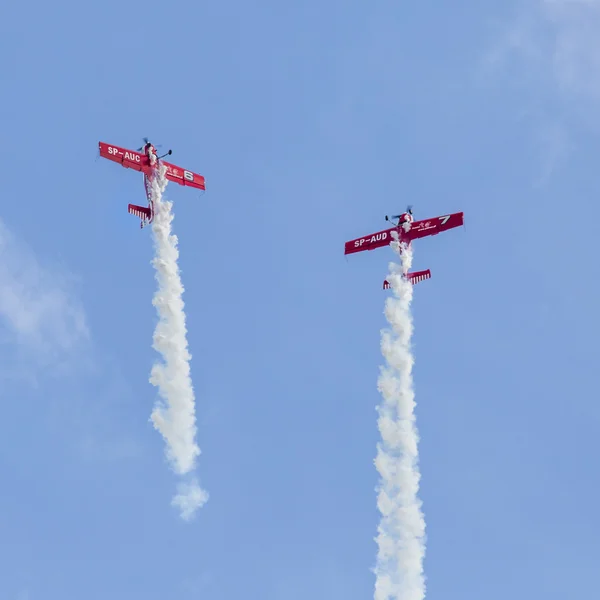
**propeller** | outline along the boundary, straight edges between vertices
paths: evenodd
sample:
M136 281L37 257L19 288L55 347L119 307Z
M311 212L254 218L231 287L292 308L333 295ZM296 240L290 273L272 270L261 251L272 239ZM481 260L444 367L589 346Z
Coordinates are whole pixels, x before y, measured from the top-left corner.
M385 218L386 221L389 221L394 219L398 219L403 215L394 215L390 217L386 215ZM412 211L413 205L408 205L406 211L408 213L412 214Z
M148 137L144 137L142 138L144 141L144 146L141 147L137 149L137 152L141 152L143 149L145 145L149 143L149 141ZM162 147L162 144L154 144L154 147L157 149Z

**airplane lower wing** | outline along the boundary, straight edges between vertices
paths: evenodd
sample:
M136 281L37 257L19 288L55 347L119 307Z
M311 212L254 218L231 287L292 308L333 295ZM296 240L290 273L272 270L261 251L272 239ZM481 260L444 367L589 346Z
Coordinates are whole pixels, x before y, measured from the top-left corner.
M408 281L414 285L424 280L431 278L431 272L429 269L427 270L410 273L407 273L405 277ZM390 284L386 279L383 284L383 289L390 289Z

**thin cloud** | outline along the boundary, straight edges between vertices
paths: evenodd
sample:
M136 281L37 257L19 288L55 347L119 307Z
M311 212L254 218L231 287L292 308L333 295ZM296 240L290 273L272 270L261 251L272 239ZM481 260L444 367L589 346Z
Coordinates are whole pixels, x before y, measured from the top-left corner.
M554 91L560 94L598 99L600 95L600 39L597 34L600 27L600 0L523 0L514 18L504 26L502 32L494 41L483 62L490 69L515 65L526 72L532 85L548 84L554 87Z
M500 79L502 87L517 89L522 101L522 109L518 117L532 128L540 165L534 183L535 187L547 185L556 171L566 163L577 146L577 133L581 130L600 129L597 104L600 99L600 39L597 34L600 29L600 0L522 0L512 18L502 26L482 60L483 72L497 84Z
M86 460L96 462L116 462L121 463L125 461L136 460L143 456L143 447L141 443L132 437L123 437L108 436L104 438L99 435L88 434L83 439L81 445L81 457Z
M503 23L500 27L500 32L495 35L491 46L483 56L483 65L490 71L506 66L512 58L525 59L533 64L543 58L543 54L540 42L539 19L531 11L521 10L518 14L509 24Z
M14 357L15 349L21 358L25 355L43 366L58 366L71 356L81 343L89 340L89 333L83 308L70 291L67 273L47 265L42 265L31 249L12 234L0 219L0 345L11 349Z
M597 99L600 95L600 44L598 32L600 24L600 0L544 0L541 4L540 14L552 29L553 35L553 51L551 57L556 83L562 91L571 94L590 95Z
M539 149L541 165L541 171L535 185L540 188L549 182L557 167L566 161L570 155L574 147L566 127L558 122L548 122L538 128L537 143Z

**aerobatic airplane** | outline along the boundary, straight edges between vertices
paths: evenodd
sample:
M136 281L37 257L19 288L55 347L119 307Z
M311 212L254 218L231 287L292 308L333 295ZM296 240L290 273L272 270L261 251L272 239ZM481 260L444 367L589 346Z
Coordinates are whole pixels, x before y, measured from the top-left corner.
M370 250L390 245L393 239L392 232L396 231L398 235L398 242L410 245L413 240L438 234L447 230L458 227L464 224L464 211L414 222L412 209L410 205L403 214L390 217L386 216L384 220L393 222L393 219L398 219L397 223L391 228L346 242L344 255ZM405 278L413 284L431 278L430 270L406 273ZM390 286L386 279L382 288L387 290Z
M159 157L153 144L144 137L145 145L136 151L130 150L103 142L99 142L100 156L118 163L127 168L142 172L144 176L144 183L148 204L148 208L131 204L128 205L128 212L140 218L142 228L152 222L154 215L154 208L151 193L152 180L157 166L162 163L166 168L165 178L170 181L205 191L205 180L203 176L184 169L176 165L163 161L162 157L173 154L171 149L164 155Z

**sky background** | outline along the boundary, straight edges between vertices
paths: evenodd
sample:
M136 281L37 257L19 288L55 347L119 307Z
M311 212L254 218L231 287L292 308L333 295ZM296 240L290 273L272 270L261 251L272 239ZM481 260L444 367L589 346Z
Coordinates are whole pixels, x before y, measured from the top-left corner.
M594 597L600 560L597 463L600 425L597 358L599 288L596 255L600 118L600 1L528 0L447 3L347 2L122 2L97 2L5 2L0 9L0 157L3 175L0 239L0 394L3 415L0 439L0 598L8 600L155 600L173 599L354 600L373 598L376 526L377 383L385 293L380 289L392 251L343 256L344 241L384 228L384 216L414 205L416 219L465 210L466 227L415 244L415 269L431 268L433 278L414 289L415 375L424 508L428 538L425 567L429 597L454 600ZM128 202L144 203L142 177L97 157L98 140L136 149L145 135L173 151L172 161L206 176L205 195L170 184L166 196L174 201L198 418L198 476L211 497L190 524L169 506L178 481L165 462L163 440L148 421L157 392L147 381L156 353L150 348L155 321L151 233L126 211Z

